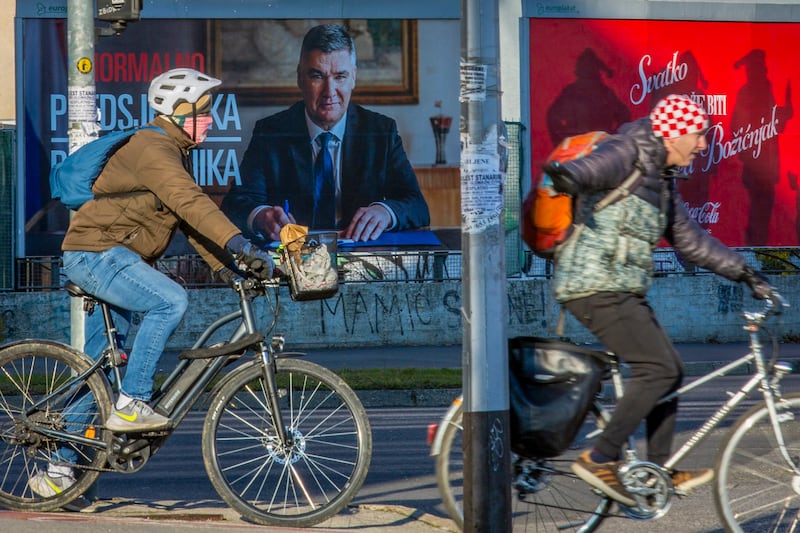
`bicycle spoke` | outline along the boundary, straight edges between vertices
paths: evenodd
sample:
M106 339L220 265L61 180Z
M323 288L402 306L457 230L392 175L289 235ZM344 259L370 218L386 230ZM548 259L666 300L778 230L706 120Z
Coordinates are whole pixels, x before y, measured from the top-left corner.
M62 507L76 498L92 484L99 474L98 469L106 463L106 452L69 441L69 434L84 436L87 428L106 416L106 411L99 410L95 398L100 398L106 407L111 404L104 375L91 374L79 379L91 366L89 359L65 347L50 343L35 341L27 341L6 346L0 350L0 504L11 509L45 511ZM71 469L76 482L65 490L47 498L33 493L29 482L33 477L48 470L50 465L58 465Z
M800 476L796 475L793 466L788 463L778 447L773 427L766 405L762 403L752 408L742 416L732 430L723 446L717 467L717 479L715 483L715 499L718 511L729 528L733 531L760 533L765 531L800 532ZM781 432L789 454L796 464L800 460L800 430L797 423L800 418L800 394L785 395L776 405Z

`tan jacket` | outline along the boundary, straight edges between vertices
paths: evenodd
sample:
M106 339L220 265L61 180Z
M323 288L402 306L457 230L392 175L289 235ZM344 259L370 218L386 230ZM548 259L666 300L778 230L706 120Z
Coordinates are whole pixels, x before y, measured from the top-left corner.
M96 198L83 205L73 217L62 245L62 251L102 251L122 245L139 254L147 262L155 261L163 254L177 228L182 230L192 245L215 271L231 260L224 247L230 238L241 232L218 208L194 181L191 172L190 150L197 146L184 132L165 117L158 117L151 123L167 131L167 136L156 130L146 129L138 132L111 158L93 186Z

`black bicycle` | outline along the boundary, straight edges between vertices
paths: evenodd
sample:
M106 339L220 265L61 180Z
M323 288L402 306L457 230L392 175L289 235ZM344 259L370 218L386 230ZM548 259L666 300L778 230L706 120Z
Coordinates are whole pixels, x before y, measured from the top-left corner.
M47 511L65 507L86 492L102 472L136 473L147 463L186 416L209 392L202 436L202 454L209 479L223 500L247 519L260 524L301 527L317 524L342 510L360 490L368 471L372 450L372 435L367 415L358 397L340 377L322 366L296 358L302 353L284 352L284 337L274 335L268 342L256 326L255 298L264 297L271 302L275 320L278 315L278 281L247 278L234 281L232 285L238 295L239 309L217 319L200 335L192 349L181 353L178 365L153 395L150 405L155 411L170 418L172 424L164 430L122 435L113 433L103 426L113 406L112 390L120 383L120 369L125 363L108 306L69 282L65 288L73 296L83 298L87 311L98 306L104 315L109 345L98 361L62 343L44 340L26 340L0 347L0 506L23 511ZM73 468L77 482L61 492L45 499L32 491L28 481L51 464ZM221 336L227 340L209 345L212 339Z

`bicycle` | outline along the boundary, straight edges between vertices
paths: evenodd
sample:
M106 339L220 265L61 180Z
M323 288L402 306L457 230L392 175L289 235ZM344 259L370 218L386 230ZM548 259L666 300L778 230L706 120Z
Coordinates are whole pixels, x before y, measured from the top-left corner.
M512 454L512 484L517 496L514 506L515 530L536 531L568 531L586 533L596 530L607 516L620 516L642 520L658 518L668 513L674 495L683 496L673 486L669 472L758 388L764 397L736 419L722 442L717 456L713 486L716 511L726 530L735 532L800 531L800 393L781 393L781 378L793 370L790 364L778 361L778 341L770 332L773 356L766 361L759 336L766 330L765 321L780 314L786 304L777 292L760 310L743 313L750 346L748 353L721 367L696 378L660 401L667 402L746 365L755 364L755 371L686 441L663 466L639 459L633 436L624 451L624 464L620 469L621 480L637 502L636 508L618 504L575 476L570 469L580 450L590 446L590 439L599 434L610 415L615 400L624 394L621 363L613 353L604 353L610 363L604 380L610 381L611 398L603 391L595 398L578 436L569 449L557 457L541 458ZM462 399L460 395L452 404L442 420L430 429L431 455L436 458L436 478L445 509L458 526L463 528Z
M217 318L199 337L191 349L179 355L179 362L152 396L151 407L172 421L165 430L123 435L114 433L102 426L113 406L112 389L117 391L125 355L118 345L109 306L68 282L65 287L72 296L82 298L88 312L99 306L105 321L109 347L97 361L65 344L44 340L25 340L0 347L0 506L19 511L49 511L68 506L88 490L102 472L137 473L152 457L210 387L200 446L208 477L223 500L247 519L262 525L305 527L319 523L341 511L359 491L367 475L372 453L372 432L364 407L352 389L335 373L314 363L297 359L302 353L284 351L285 337L276 334L267 342L256 326L255 298L264 297L270 300L270 288L275 289L272 330L278 317L278 280L236 279L231 283L238 296L239 309ZM74 468L77 481L65 491L44 499L33 492L27 481L50 463ZM228 339L207 345L215 336Z

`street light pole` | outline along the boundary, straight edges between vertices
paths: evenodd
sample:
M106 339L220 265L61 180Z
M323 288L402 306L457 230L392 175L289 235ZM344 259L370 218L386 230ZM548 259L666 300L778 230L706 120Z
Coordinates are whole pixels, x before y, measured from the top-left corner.
M85 144L98 137L99 131L94 73L94 45L95 39L94 0L67 0L67 28L68 122L69 154L73 152ZM70 307L70 344L79 350L84 350L84 316L81 298L71 298Z
M70 154L89 142L98 138L99 130L94 73L94 47L95 39L94 0L67 0L67 30L68 130L69 150ZM85 317L82 298L70 298L70 345L83 352L85 341ZM77 502L69 509L79 509L98 496L98 483L96 482L84 493L85 503ZM70 212L70 219L75 213Z
M503 211L503 190L505 178L505 136L500 114L499 65L499 19L498 0L462 0L462 62L460 71L461 137L462 288L463 306L464 457L464 532L511 532L509 416L506 283Z

